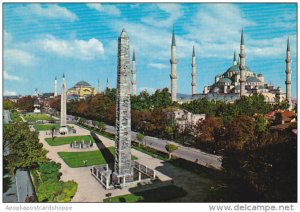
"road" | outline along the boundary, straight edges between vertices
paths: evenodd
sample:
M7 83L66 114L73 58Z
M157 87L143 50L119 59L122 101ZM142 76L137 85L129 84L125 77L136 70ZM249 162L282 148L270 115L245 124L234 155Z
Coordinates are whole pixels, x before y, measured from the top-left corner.
M222 157L220 156L215 155L206 153L198 149L193 148L184 146L175 142L158 138L149 136L145 136L143 143L152 148L163 152L167 152L165 149L165 145L169 143L174 144L178 146L178 149L171 154L177 157L191 161L192 161L207 167L213 167L217 169L221 169L222 165ZM106 130L107 132L115 134L115 127L108 125L106 125ZM132 139L138 142L138 140L136 140L136 136L137 132L132 131L131 133ZM87 120L86 126L87 125L93 127L90 120Z

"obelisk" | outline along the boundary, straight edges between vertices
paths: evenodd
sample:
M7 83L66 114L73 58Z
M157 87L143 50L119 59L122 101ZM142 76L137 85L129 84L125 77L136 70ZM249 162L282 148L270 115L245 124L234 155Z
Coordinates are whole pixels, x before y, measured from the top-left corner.
M115 152L115 156L114 171L112 175L112 179L113 183L123 185L133 180L133 170L131 164L131 120L130 97L130 57L129 38L124 28L118 39L118 55L117 78L117 90L116 113L116 128L115 145L116 149Z
M59 132L62 134L67 134L68 132L66 120L66 89L65 75L63 73L63 77L61 91L61 112L60 127Z
M57 78L55 75L54 88L54 97L58 96L57 95Z

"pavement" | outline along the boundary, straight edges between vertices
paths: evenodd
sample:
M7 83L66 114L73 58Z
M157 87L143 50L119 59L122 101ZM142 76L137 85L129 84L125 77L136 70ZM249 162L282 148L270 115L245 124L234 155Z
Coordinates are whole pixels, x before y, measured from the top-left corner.
M222 167L222 156L215 155L206 153L198 149L193 148L184 146L173 141L161 139L159 138L149 136L145 136L143 143L150 147L163 152L167 152L165 148L166 144L174 144L178 146L178 149L172 153L173 156L197 163L207 167L213 167L216 169L221 169ZM107 125L106 126L106 130L107 132L115 134L115 127ZM137 132L132 131L131 134L132 140L134 140L138 142L136 138ZM92 124L88 126L92 127Z
M110 190L105 190L103 186L90 174L90 167L70 168L59 156L56 152L63 151L73 152L84 151L91 151L84 149L71 149L69 144L58 146L50 146L45 140L46 137L51 137L44 131L40 131L39 136L40 141L48 151L47 157L57 162L61 163L61 170L62 175L61 180L65 181L72 180L78 183L78 189L71 202L103 202L103 199L107 198L105 194L111 193L111 196L117 196L136 192L145 189L149 189L148 185L136 187L127 187L122 189ZM157 176L161 183L155 183L149 186L158 187L163 183L169 183L172 179L176 185L181 186L189 193L183 198L176 199L177 202L195 201L200 202L204 201L205 192L213 182L208 176L202 176L177 167L158 159L133 149L132 150L132 154L138 158L137 161L155 170ZM105 148L116 145L114 141L99 135L97 135ZM77 131L77 135L90 135L89 131L76 125L73 125Z

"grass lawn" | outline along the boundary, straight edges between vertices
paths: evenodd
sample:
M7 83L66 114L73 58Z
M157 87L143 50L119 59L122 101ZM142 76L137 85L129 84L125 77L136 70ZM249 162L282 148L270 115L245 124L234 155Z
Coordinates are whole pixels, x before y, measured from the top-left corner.
M54 137L53 139L51 138L47 138L45 139L51 147L52 146L57 146L66 144L70 144L71 142L78 141L78 142L83 140L86 141L90 141L90 139L93 143L94 141L94 140L91 136L87 135L83 135L85 136L76 136L60 137Z
M164 202L169 201L176 198L184 196L188 193L187 192L181 188L174 185L170 185L162 187L161 187L150 190L148 190L131 194L124 195L112 197L104 199L104 202L110 202L114 203L119 202Z
M54 127L56 128L54 129L59 129L60 125L58 124L48 124L44 125L40 124L42 125L33 125L33 127L34 127L36 131L42 131L51 130L53 126Z
M101 151L97 150L96 151L80 152L58 152L58 154L64 161L69 167L73 168L84 167L83 160L87 160L87 166L99 165L104 164L111 163L114 161L107 161L107 158L104 157ZM113 157L115 154L115 147L109 147L107 148ZM133 161L134 160L137 159L136 157L132 156Z
M48 121L55 120L48 115L46 114L25 114L24 117L27 121L32 122L39 120L46 120Z

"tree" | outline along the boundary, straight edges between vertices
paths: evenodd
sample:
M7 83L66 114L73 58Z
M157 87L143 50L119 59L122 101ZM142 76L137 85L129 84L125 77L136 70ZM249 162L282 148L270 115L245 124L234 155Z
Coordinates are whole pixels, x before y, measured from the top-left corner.
M282 124L282 114L280 112L276 112L275 117L274 124L277 125Z
M100 131L100 132L104 132L106 129L105 123L101 121L98 122L98 127Z
M34 109L34 104L35 98L33 98L30 96L26 96L24 97L23 97L19 99L18 100L16 104L16 107L21 110L24 110L28 112L32 112Z
M35 132L30 131L28 125L22 122L12 124L8 124L4 126L4 134L3 141L4 139L4 144L9 150L9 154L4 157L8 162L11 169L22 168L26 168L30 169L36 167L40 163L45 161L47 150L44 149L42 144L39 143L38 134Z
M92 124L95 129L97 128L95 127L99 125L98 122L99 121L92 121Z
M178 146L173 144L166 144L165 148L167 151L169 155L169 159L171 159L172 155L172 151L173 152L178 149Z
M202 121L200 121L195 125L193 129L193 133L198 141L201 142L215 142L215 140L216 134L222 126L222 122L221 122L220 118L213 117L209 117Z
M145 137L143 133L140 133L136 134L136 137L139 142L139 146L141 142L142 144L142 140L143 141Z
M259 114L256 120L256 132L258 133L262 133L266 131L267 130L266 123L265 119L264 119L263 115Z
M6 110L11 110L15 108L15 103L11 101L8 99L4 99L3 104L3 108Z
M239 116L234 119L226 126L224 138L223 138L225 142L223 147L228 150L230 151L233 149L238 149L240 150L244 148L244 145L254 140L255 138L255 126L256 126L255 122L252 117L246 116Z

